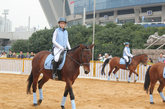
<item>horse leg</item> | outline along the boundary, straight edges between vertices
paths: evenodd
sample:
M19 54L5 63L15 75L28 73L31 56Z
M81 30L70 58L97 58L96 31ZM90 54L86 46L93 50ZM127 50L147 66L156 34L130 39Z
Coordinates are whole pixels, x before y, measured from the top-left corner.
M68 87L68 90L70 97L72 108L72 109L76 109L75 101L75 97L73 92L72 85L73 81L72 83L69 79L69 81L66 81L66 87Z
M37 97L36 92L37 88L37 84L39 76L38 74L34 75L33 76L33 105L36 106L37 106ZM34 73L33 72L33 74L34 74Z
M158 90L158 91L160 95L163 100L163 102L165 102L165 98L163 93L162 92L162 91L164 87L164 85L162 81L160 80L159 79L160 84L157 90Z
M110 80L110 75L114 68L115 67L110 67L110 70L108 74L108 80Z
M64 95L61 102L61 108L64 109L65 109L65 104L68 93L69 92L67 87L65 87Z
M114 69L113 74L114 74L117 81L120 81L118 79L118 75L115 73L120 69L117 67L115 67L115 71Z
M42 88L44 84L45 83L50 79L48 78L47 78L43 75L42 79L39 80L38 85L39 91L39 95L40 97L38 101L38 105L40 105L42 103L43 97L43 93Z
M150 90L150 104L154 104L153 99L153 94L152 96L154 88L154 87L156 83L154 80L152 83L151 81Z
M134 82L135 84L138 79L138 74L134 69L133 73L134 71L135 77L135 78Z
M132 71L129 72L128 83L130 83Z

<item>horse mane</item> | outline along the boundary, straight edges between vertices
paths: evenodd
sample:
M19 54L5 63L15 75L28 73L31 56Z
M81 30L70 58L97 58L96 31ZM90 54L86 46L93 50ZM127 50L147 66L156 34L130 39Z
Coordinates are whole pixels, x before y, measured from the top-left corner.
M80 45L79 45L67 51L70 52L77 50L76 49L80 47ZM87 50L88 48L88 46L84 45L86 48Z
M148 54L138 54L133 57L137 56L146 55Z
M69 52L73 51L80 47L80 45L77 46L67 51Z
M143 53L145 54L138 54L133 57L134 58L138 56L145 55L147 56L147 54Z

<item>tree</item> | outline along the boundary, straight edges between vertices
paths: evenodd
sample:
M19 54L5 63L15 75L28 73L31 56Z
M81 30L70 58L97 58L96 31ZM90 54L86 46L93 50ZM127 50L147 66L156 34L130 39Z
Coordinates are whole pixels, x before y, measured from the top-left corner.
M32 35L29 39L29 45L30 51L36 52L36 53L43 50L51 50L52 48L52 38L54 30L55 29L48 29L50 30L46 29L45 30L41 30L34 33Z
M145 28L141 25L136 25L132 23L127 23L121 26L117 25L113 23L108 23L106 26L96 25L95 31L95 59L97 59L97 55L101 53L101 54L108 53L112 55L113 56L122 56L123 49L124 47L123 43L127 41L130 42L130 47L135 49L138 48L145 48L144 44L145 44L149 36L154 33L157 32L161 35L165 34L165 28L163 27L151 27ZM21 41L23 42L18 41L13 44L12 47L13 50L16 51L24 50L25 52L28 51L38 52L42 50L48 50L52 49L52 36L55 29L55 28L51 29L47 29L38 31L32 34L28 41L25 42ZM76 25L69 28L67 28L69 36L69 41L70 43L72 48L81 44L89 45L92 44L93 38L93 27L88 27L80 25Z
M28 50L28 45L29 47L28 42L28 40L18 40L12 44L11 50L15 52L21 52L19 51L27 52Z

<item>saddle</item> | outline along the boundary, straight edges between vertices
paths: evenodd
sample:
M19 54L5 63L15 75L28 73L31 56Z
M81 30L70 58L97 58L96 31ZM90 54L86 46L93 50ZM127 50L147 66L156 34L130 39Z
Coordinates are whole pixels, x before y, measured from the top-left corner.
M122 57L121 59L120 57L120 62L118 63L122 64L126 64L126 60ZM129 63L130 65L132 60L130 56L129 58Z
M66 53L68 52L65 51L61 52L58 63L56 64L58 64L57 67L57 72L58 80L61 80L61 71L65 63L66 55ZM52 53L48 55L45 61L44 65L44 69L51 70L53 70L53 67L54 57L53 53Z
M60 55L59 60L57 64L57 69L56 67L57 71L56 74L58 75L56 75L58 78L58 80L62 80L61 71L62 70L58 70L59 66L62 62L64 58L64 51L62 51ZM55 62L53 58L52 62L52 66L54 62ZM53 56L54 58L54 53L52 51Z

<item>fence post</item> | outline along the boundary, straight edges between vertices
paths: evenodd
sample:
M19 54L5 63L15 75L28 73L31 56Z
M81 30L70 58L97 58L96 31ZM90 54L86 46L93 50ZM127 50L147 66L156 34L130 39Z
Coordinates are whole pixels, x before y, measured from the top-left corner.
M93 61L93 77L96 77L96 61Z
M140 72L140 68L139 70L140 65L138 65L137 68L138 80L140 78L139 74Z
M139 74L139 64L137 67L137 74Z
M23 60L23 64L22 73L24 72L24 58Z

